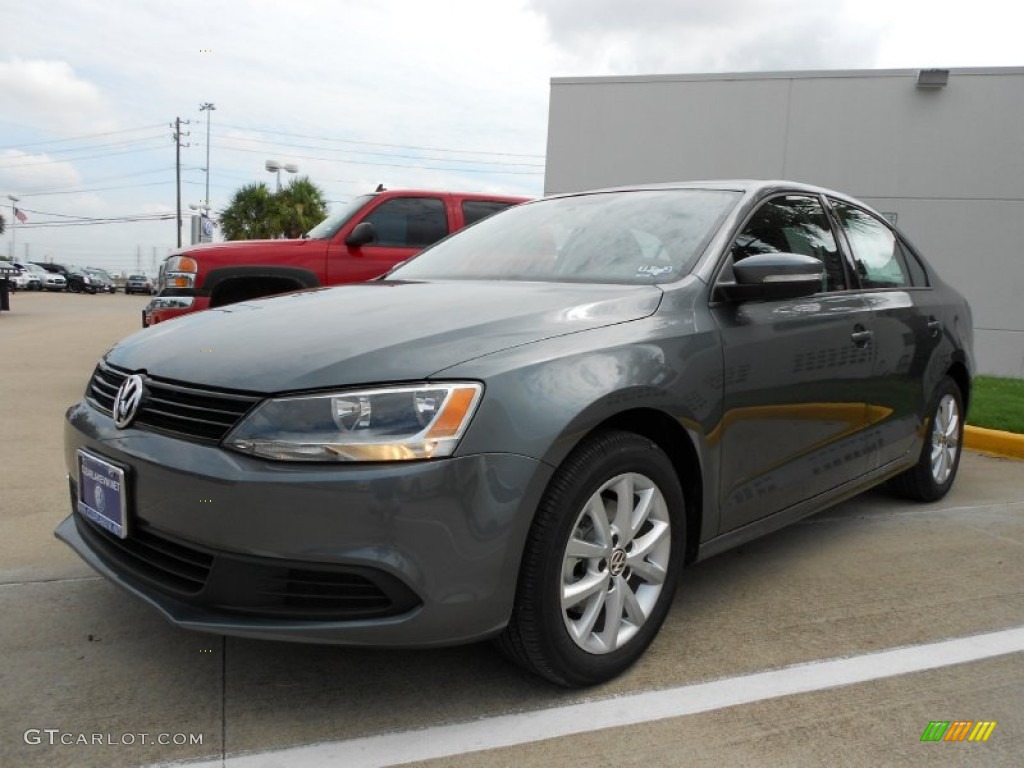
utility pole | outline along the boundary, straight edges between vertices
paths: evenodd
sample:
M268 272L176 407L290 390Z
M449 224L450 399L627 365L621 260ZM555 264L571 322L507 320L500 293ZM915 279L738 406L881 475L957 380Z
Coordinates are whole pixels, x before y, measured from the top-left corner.
M206 182L205 197L202 203L208 207L211 205L210 198L209 188L210 170L210 113L216 109L215 104L208 102L201 104L199 110L207 112L206 151L206 165L205 169L206 175Z
M182 124L189 124L188 120L183 120L177 116L172 126L174 130L173 138L176 145L176 199L177 245L179 249L182 244L182 224L181 201L181 167L180 150L182 146L181 139L183 135L188 136L189 133L182 134L181 129ZM191 145L185 144L186 148Z

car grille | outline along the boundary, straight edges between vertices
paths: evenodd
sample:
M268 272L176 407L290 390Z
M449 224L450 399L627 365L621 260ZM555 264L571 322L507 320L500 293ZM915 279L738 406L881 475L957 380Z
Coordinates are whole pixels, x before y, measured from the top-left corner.
M421 603L414 594L396 578L375 569L273 560L211 551L169 537L147 526L137 525L125 539L118 538L76 513L74 517L78 531L90 549L129 582L154 589L192 605L258 616L316 620L350 620L394 616L408 611Z
M254 393L211 389L143 375L146 391L132 426L142 429L150 429L199 440L213 442L219 442L262 397ZM108 414L112 414L114 400L121 383L133 372L100 362L93 374L86 392L86 399L95 407Z

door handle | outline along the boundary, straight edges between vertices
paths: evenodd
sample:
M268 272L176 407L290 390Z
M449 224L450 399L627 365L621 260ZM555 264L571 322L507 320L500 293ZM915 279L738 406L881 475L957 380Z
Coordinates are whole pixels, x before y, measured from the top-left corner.
M935 337L939 335L943 328L943 323L933 316L928 319L927 327L932 337Z
M873 332L858 324L851 335L851 339L857 347L864 347L871 339L873 335Z

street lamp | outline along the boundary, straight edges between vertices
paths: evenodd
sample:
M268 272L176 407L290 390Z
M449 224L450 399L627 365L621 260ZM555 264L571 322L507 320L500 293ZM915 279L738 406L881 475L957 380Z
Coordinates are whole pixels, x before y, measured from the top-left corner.
M278 193L281 191L280 173L282 169L289 173L293 174L297 173L299 169L297 165L293 164L282 164L278 161L274 160L267 160L265 163L265 167L268 172L276 173L277 182L276 189Z
M12 215L11 224L11 251L10 256L11 260L17 259L16 250L16 228L17 222L16 207L15 203L21 200L19 197L13 194L8 194L8 198L11 202Z
M210 205L209 183L210 171L210 112L215 111L215 104L207 102L200 105L199 110L207 112L206 158L206 185L204 203Z

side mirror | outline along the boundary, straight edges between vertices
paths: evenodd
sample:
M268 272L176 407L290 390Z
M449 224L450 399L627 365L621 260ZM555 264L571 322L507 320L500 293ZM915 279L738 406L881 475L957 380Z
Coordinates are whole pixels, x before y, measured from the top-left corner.
M824 275L824 264L813 257L791 253L769 253L751 255L733 264L736 283L719 284L716 291L721 299L734 302L753 300L773 300L795 298L812 295L822 290Z
M352 247L358 247L376 241L376 232L373 224L367 221L363 221L355 226L345 239L345 244Z

